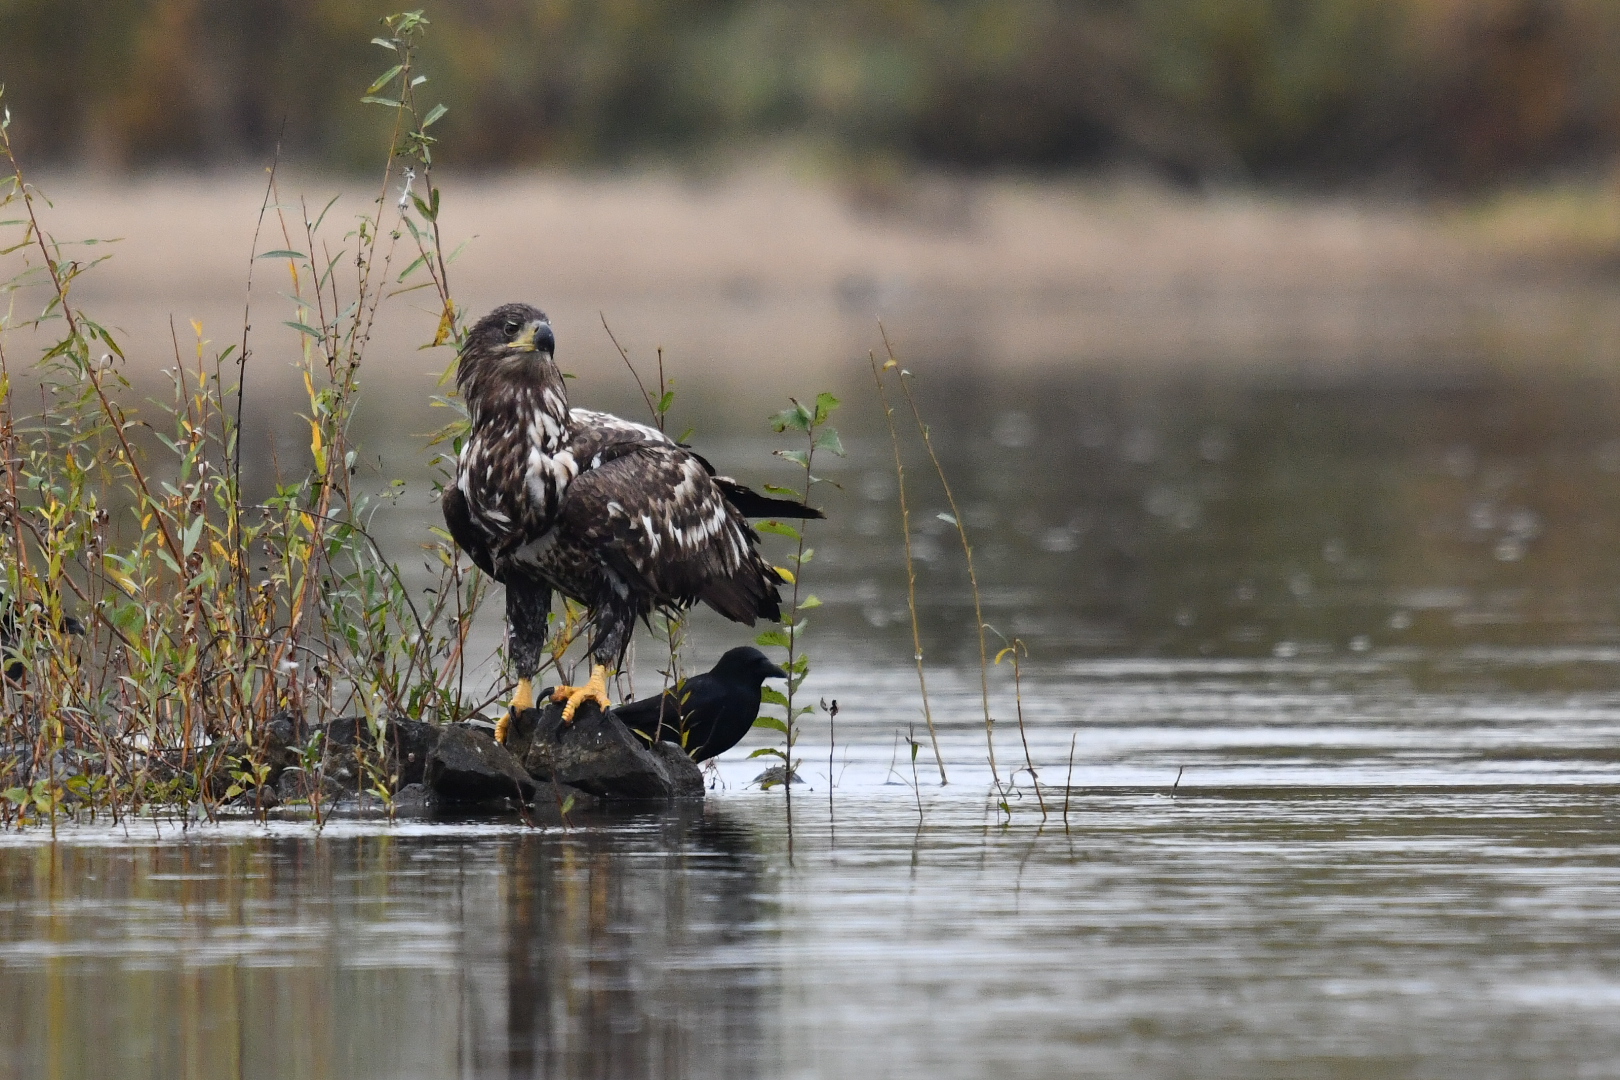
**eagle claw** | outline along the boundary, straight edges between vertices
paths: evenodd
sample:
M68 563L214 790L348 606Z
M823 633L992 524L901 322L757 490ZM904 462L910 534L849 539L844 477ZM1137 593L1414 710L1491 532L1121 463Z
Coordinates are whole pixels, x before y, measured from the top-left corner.
M593 666L591 678L584 687L557 686L551 696L552 703L566 702L562 714L562 722L571 723L580 704L587 700L595 701L604 712L611 708L611 702L607 694L606 682L608 673L605 665L597 664Z

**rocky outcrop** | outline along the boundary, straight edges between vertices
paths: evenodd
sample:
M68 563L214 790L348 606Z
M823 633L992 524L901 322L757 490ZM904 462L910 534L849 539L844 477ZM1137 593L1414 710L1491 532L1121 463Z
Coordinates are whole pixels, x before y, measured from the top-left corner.
M647 741L629 730L612 712L603 713L594 703L585 702L569 725L562 722L562 706L550 703L540 709L526 711L513 722L508 740L530 776L539 781L552 781L581 789L607 800L632 801L702 799L705 787L700 769L678 747L664 742L649 747Z
M526 712L515 722L506 747L495 742L486 723L441 725L390 717L375 730L363 717L338 718L310 734L293 714L279 714L270 721L256 755L245 746L218 747L214 753L221 763L214 771L221 799L233 784L240 791L242 773L256 761L265 766L262 785L237 795L229 804L232 810L256 812L314 802L341 814L385 808L372 792L384 788L394 793L391 809L396 816L429 817L444 813L503 811L527 806L532 820L558 821L606 801L661 802L703 798L704 782L698 767L674 744L649 745L613 715L587 703L571 725L561 723L561 707L552 704Z
M436 744L427 754L424 773L425 786L442 800L453 802L485 802L506 797L525 805L533 800L536 788L535 782L515 757L486 733L464 725L450 725L441 729Z

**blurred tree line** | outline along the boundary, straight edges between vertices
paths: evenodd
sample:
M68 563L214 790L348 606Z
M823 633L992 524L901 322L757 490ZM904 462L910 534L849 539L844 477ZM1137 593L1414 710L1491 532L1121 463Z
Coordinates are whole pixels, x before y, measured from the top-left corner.
M856 158L875 155L963 168L1148 167L1188 181L1392 182L1411 187L1474 185L1608 160L1620 147L1620 0L421 0L434 24L426 66L450 112L438 128L447 158L461 166L620 161L642 155L687 155L793 137ZM366 0L0 0L0 68L22 150L38 159L119 167L264 161L281 133L291 159L342 167L373 159L377 120L356 99L387 56L367 43L389 5Z

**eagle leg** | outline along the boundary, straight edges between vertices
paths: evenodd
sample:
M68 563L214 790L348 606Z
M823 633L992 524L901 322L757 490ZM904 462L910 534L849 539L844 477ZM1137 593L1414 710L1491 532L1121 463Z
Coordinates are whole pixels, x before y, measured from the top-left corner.
M497 742L504 744L512 719L534 706L533 678L539 669L541 656L547 637L547 623L551 602L551 589L538 582L515 575L507 583L506 605L509 630L509 648L518 679L510 710L497 721L495 736Z
M594 663L589 683L582 687L559 686L552 692L552 702L566 702L561 716L564 723L571 722L580 704L587 700L594 700L604 712L612 707L607 692L608 669L603 663Z
M498 743L505 744L511 721L523 712L532 709L534 705L534 694L531 678L523 677L518 681L508 713L503 715L497 720L494 737Z

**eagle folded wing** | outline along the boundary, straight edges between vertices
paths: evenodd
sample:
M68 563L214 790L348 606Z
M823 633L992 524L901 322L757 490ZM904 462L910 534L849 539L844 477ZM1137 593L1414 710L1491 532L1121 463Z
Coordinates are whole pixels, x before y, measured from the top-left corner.
M589 546L636 592L656 596L656 602L686 604L700 599L729 618L752 625L758 616L779 616L778 576L752 548L757 537L727 500L703 465L692 455L671 443L627 439L609 442L589 458L590 466L571 484L560 513L559 532Z
M469 555L477 566L486 574L499 580L486 539L474 522L466 497L457 487L451 486L445 489L441 497L441 506L448 530L457 546Z

